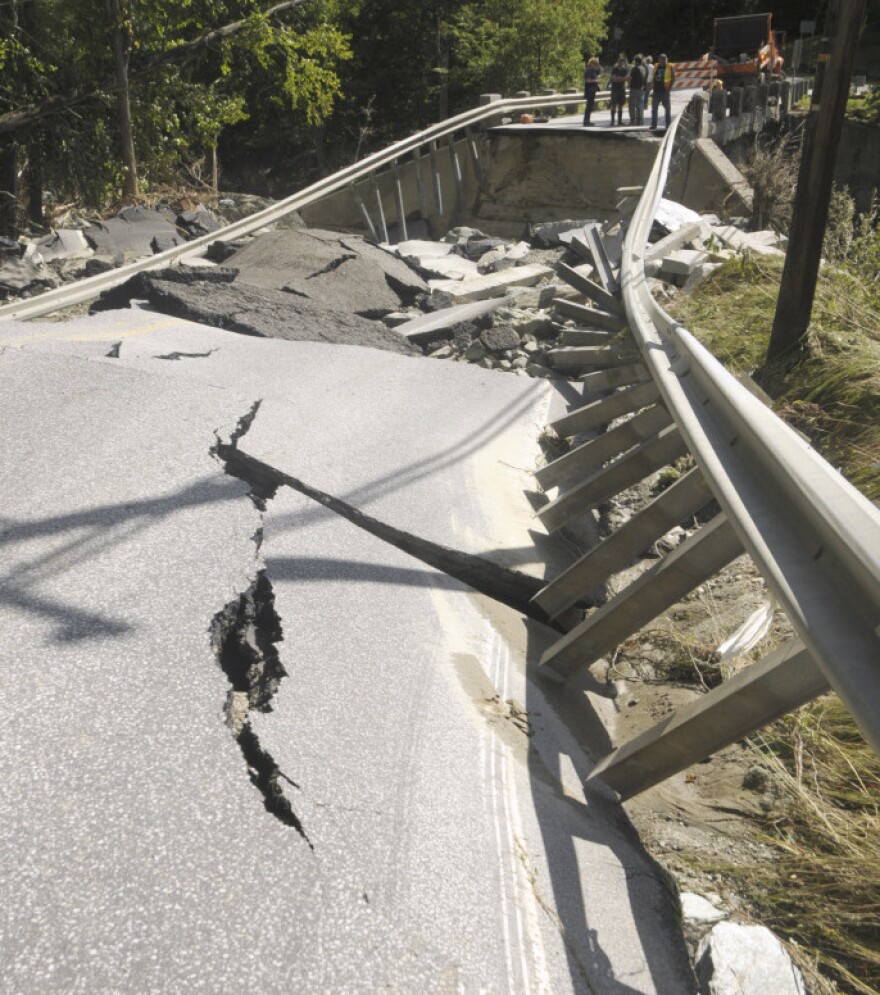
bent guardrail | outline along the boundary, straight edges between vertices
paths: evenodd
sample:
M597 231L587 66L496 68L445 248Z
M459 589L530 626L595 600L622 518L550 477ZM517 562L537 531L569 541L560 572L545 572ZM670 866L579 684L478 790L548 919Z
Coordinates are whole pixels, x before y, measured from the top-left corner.
M137 273L166 266L187 255L197 255L218 239L227 239L251 233L330 194L374 176L380 170L396 167L404 156L420 153L426 146L431 159L433 195L442 201L437 163L439 141L451 141L456 132L466 133L474 126L508 113L517 113L534 109L571 106L583 103L583 95L574 93L552 94L501 99L467 111L423 130L361 160L256 213L214 232L152 256L28 299L0 306L0 320L25 320L96 298L102 292L118 285ZM388 236L382 201L377 199L377 225L362 206L368 228L375 237ZM397 182L395 201L400 223L405 228L405 211ZM468 135L471 156L479 155ZM454 164L457 153L451 145L449 152ZM609 92L603 91L598 97L607 98Z
M634 469L625 480L640 479L683 448L693 455L697 467L625 527L637 537L625 542L613 536L583 558L621 564L620 546L632 553L715 498L722 512L547 651L541 665L560 679L592 662L744 551L749 554L797 633L797 638L601 760L592 773L628 798L831 688L838 693L869 743L880 752L880 511L731 374L691 334L664 311L651 295L643 265L650 230L670 167L677 121L665 138L630 225L623 247L620 276L625 313L641 359L636 370L645 371L673 422L596 473L580 489L596 497L616 466L618 479L627 463ZM571 603L574 596L570 579L566 588L557 581L536 597L539 602ZM642 388L637 386L587 407L600 408ZM624 383L638 384L647 378L634 371ZM606 421L600 410L590 414L593 425ZM634 400L627 410L635 411L643 401ZM583 564L572 569L591 577Z

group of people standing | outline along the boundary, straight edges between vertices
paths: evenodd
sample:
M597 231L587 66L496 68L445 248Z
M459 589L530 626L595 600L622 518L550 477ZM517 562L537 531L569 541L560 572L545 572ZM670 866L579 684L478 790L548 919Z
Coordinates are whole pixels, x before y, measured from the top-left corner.
M635 55L632 66L629 66L625 55L621 53L611 71L610 80L611 97L610 102L611 126L623 124L623 109L626 102L627 83L629 86L629 125L643 125L649 92L652 98L651 115L651 128L656 130L659 107L663 106L665 114L665 127L669 127L671 120L670 94L675 77L675 73L665 54L659 55L656 67L651 56ZM601 68L597 57L586 58L584 74L584 91L585 103L584 126L590 125L598 91Z

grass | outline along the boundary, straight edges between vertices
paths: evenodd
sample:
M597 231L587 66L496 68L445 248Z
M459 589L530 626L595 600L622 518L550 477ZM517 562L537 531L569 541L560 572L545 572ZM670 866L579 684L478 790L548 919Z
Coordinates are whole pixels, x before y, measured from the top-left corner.
M750 374L770 395L779 414L809 437L816 449L872 500L880 500L880 294L877 287L838 269L825 268L818 284L811 325L804 349L786 361L769 366L764 363L781 275L781 259L740 257L726 262L692 295L677 299L671 311L733 372Z
M754 743L778 793L779 804L758 823L762 838L776 852L777 860L722 868L760 920L792 943L801 961L820 970L829 991L876 995L880 992L880 758L863 740L848 712L834 695L825 696L769 727ZM782 269L780 259L746 257L728 261L694 293L674 301L674 315L734 372L751 374L768 392L778 413L808 436L817 449L872 500L880 499L880 284L876 265L852 264L852 270L823 268L807 340L798 354L769 367L764 361ZM864 235L859 251L880 252L880 235Z
M780 797L780 804L766 820L762 839L776 851L776 860L729 870L739 885L748 887L750 902L764 923L797 944L802 954L842 991L874 995L880 990L880 758L860 737L849 714L835 696L827 695L772 726L757 743Z

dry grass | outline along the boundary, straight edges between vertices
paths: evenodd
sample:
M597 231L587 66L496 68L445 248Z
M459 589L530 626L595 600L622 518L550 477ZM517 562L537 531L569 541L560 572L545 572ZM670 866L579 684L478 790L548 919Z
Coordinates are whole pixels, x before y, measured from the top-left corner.
M762 839L777 853L777 860L713 870L726 872L763 922L796 945L806 963L814 965L837 991L870 995L880 994L880 758L862 739L850 715L835 696L826 696L771 726L755 743L778 794L779 803L761 823ZM872 500L880 499L880 296L874 267L853 265L852 271L826 268L820 278L808 338L800 354L774 366L763 365L782 270L780 260L744 258L729 261L690 297L676 299L673 313L732 370L751 374L770 393L779 414L807 435L817 449ZM859 247L869 260L880 250L880 236L864 238Z
M751 903L768 926L791 939L817 968L843 991L874 995L880 990L880 758L860 737L849 714L836 697L828 695L771 727L757 743L782 803L766 821L763 840L777 851L778 860L729 870L740 887L747 887Z

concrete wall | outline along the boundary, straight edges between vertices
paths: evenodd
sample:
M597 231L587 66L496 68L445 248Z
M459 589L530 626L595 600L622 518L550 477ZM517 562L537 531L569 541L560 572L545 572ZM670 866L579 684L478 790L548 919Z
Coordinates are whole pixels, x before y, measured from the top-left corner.
M509 132L498 130L490 133L484 148L483 163L484 184L473 205L472 223L483 230L500 235L519 235L525 222L557 220L565 218L605 218L611 216L620 198L616 192L618 187L644 184L659 147L659 140L645 135L597 134L577 130L537 130L533 133L519 129Z
M660 141L647 135L593 134L579 130L537 129L533 132L496 130L476 136L482 182L478 178L470 147L464 139L454 145L463 178L458 188L448 147L439 148L434 164L429 155L400 164L399 177L409 225L422 215L421 201L425 201L432 237L439 237L456 224L468 224L498 236L519 237L526 222L577 217L603 219L613 215L618 200L617 187L643 184L648 175ZM300 211L309 226L366 233L365 220L350 189L344 189ZM392 240L396 240L397 213L393 172L385 172L376 178ZM379 217L372 182L363 182L357 188L375 224ZM442 212L438 211L434 187L434 165L442 187ZM419 193L418 172L421 176L422 198Z

